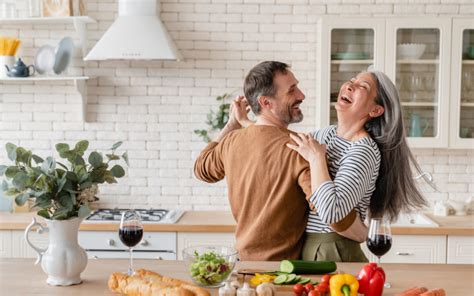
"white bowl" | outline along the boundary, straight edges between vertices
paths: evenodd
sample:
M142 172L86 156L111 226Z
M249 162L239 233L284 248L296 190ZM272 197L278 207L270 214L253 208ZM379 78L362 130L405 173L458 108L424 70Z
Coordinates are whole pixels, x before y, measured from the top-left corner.
M401 44L397 44L397 53L398 59L419 59L423 54L426 48L426 44L410 43L405 43Z

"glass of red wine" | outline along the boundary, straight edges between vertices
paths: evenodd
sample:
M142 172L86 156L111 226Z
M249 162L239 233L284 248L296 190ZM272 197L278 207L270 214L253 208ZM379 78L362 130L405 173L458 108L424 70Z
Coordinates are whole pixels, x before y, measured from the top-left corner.
M380 260L381 256L385 255L390 249L392 245L392 238L391 234L390 223L388 219L384 218L372 218L370 220L368 236L367 241L367 246L370 251L377 257L377 264L380 265ZM387 288L391 287L390 283L385 282L384 287Z
M122 214L119 230L119 237L123 244L129 247L130 259L130 265L128 271L128 275L133 275L134 272L133 267L133 261L132 257L133 247L137 245L142 239L143 235L143 226L141 222L140 216L135 211L131 210L123 211Z

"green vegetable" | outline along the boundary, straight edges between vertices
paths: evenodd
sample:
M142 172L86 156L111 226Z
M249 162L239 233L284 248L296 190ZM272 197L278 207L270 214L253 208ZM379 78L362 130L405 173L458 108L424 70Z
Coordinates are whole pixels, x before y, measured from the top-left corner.
M285 284L291 284L295 281L296 282L297 275L295 274L289 274L287 277L287 281L286 279Z
M278 276L273 280L274 284L280 285L285 283L287 280L288 276L286 274L282 274Z
M296 283L301 284L303 285L308 283L312 281L311 280L310 278L302 278Z
M332 261L315 261L293 260L282 260L280 266L280 271L289 273L304 274L324 274L334 272L337 268L336 263Z
M190 266L189 270L194 281L205 286L212 286L218 284L227 279L232 270L231 263L226 261L224 257L213 252L207 252L200 255L197 251L193 254L195 258L193 263Z

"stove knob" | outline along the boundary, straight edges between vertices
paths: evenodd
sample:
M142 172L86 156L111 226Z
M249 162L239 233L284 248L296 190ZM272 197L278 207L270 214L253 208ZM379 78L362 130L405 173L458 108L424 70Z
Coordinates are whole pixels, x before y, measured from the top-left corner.
M115 241L112 239L108 239L107 243L108 243L109 246L114 246L115 245Z
M143 246L145 246L149 245L148 241L144 239L143 239L141 243L139 243Z

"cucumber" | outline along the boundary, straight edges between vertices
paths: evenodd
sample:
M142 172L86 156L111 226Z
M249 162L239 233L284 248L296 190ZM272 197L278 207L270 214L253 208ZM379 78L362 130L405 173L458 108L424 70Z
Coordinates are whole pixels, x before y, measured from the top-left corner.
M302 277L299 275L298 274L292 283L293 284L294 284L298 283L301 279Z
M282 274L278 276L273 280L274 284L280 285L285 283L287 280L288 276L286 274Z
M311 280L310 278L302 278L296 283L301 284L303 285L308 283L312 281Z
M297 276L296 274L290 274L288 275L287 276L287 280L283 283L286 284L291 284L296 280Z
M289 273L304 274L324 274L334 272L337 268L336 262L330 261L315 261L293 260L282 260L280 266L280 271Z

